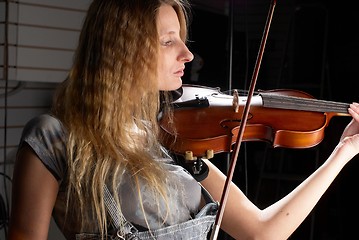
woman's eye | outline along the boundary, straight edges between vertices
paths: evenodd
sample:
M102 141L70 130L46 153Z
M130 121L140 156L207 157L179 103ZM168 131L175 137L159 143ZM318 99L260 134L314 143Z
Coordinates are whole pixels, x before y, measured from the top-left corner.
M166 40L168 41L163 41L162 44L164 46L168 46L172 45L173 41L171 40Z

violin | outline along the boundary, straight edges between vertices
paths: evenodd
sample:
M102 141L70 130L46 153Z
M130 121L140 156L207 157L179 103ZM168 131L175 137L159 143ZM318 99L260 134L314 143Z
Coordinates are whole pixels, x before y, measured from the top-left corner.
M247 97L245 91L233 90L229 93L221 92L219 88L213 88L195 85L183 84L181 97L173 102L173 124L176 129L172 129L167 115L164 111L160 119L161 134L165 145L174 153L185 156L185 160L194 160L199 157L210 159L214 154L224 152L231 152L236 141L242 115L242 110L246 103ZM261 90L256 92L252 99L246 125L243 136L243 141L267 141L274 147L295 148L310 148L320 143L324 137L324 132L333 116L350 116L348 112L349 104L315 99L312 95L302 91L287 89Z

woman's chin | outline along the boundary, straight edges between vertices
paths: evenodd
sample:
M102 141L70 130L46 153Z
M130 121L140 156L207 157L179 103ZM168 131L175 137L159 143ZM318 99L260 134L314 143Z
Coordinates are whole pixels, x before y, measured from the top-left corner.
M183 79L179 78L174 81L163 86L160 86L160 90L163 91L171 91L176 90L182 86L182 80Z

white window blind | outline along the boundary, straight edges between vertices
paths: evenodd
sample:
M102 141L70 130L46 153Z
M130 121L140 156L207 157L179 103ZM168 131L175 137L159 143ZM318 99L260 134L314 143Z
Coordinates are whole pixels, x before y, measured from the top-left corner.
M10 1L7 5L4 1L0 2L0 79L4 79L21 81L60 82L64 80L72 63L74 51L77 45L79 34L90 0L21 0L19 1ZM7 35L5 30L7 27ZM7 57L3 56L7 53ZM5 72L5 71L7 71L7 78Z

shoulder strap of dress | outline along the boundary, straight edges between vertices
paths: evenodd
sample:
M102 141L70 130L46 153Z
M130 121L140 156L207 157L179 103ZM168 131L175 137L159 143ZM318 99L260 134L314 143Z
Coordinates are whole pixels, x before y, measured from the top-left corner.
M108 212L112 219L113 223L117 230L117 236L119 239L128 240L140 240L137 236L138 230L132 224L132 223L126 220L121 211L118 207L116 203L107 186L105 184L104 186L104 201Z
M213 198L211 194L206 190L200 182L197 183L200 185L202 194L204 199L206 203L216 203L216 202Z

